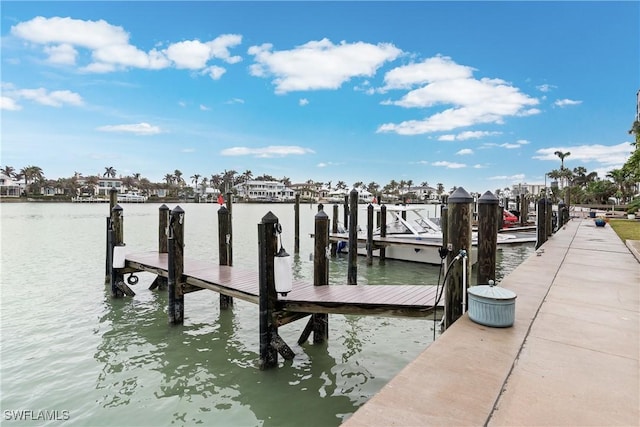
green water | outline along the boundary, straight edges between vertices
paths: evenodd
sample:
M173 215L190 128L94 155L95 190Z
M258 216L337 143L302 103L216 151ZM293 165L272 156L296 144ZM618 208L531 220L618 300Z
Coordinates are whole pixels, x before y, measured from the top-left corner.
M1 315L0 404L2 425L131 426L185 425L240 426L337 426L429 345L435 332L431 320L330 315L328 344L296 344L305 322L295 322L279 329L281 335L297 354L293 361L281 361L278 369L263 371L258 370L258 307L236 299L233 309L220 312L217 293L206 291L196 292L185 296L185 325L167 325L167 293L147 290L154 276L141 273L135 297L113 300L104 284L105 217L109 206L105 204L0 204L1 250L0 277ZM293 205L236 204L234 208L234 265L257 270L257 223L271 209L283 222L283 243L290 253L293 249ZM185 257L217 261L217 205L182 204L185 213ZM436 284L438 267L389 261L383 266L366 266L362 258L358 267L359 283L393 283ZM156 250L158 204L124 204L124 240L131 250ZM295 275L311 280L313 242L310 237L317 206L301 206L301 251L296 258ZM500 274L511 270L534 251L531 244L499 252ZM331 262L331 283L346 282L346 259L339 258Z

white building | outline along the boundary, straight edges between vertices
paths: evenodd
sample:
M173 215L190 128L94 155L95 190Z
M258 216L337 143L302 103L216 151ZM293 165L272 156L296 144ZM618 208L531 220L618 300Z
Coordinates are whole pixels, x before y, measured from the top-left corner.
M0 196L7 197L19 197L22 191L22 187L20 183L16 181L12 178L4 174L0 174Z
M276 181L269 181L249 180L234 186L238 196L246 201L259 202L278 202L294 200L295 198L295 192L291 189L286 187L283 183Z

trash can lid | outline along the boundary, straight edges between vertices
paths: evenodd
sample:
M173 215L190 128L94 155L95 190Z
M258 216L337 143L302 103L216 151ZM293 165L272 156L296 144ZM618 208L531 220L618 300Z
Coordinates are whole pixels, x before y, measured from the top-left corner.
M498 286L490 285L482 285L472 286L468 288L468 293L480 297L497 300L505 300L516 299L516 294L512 291Z

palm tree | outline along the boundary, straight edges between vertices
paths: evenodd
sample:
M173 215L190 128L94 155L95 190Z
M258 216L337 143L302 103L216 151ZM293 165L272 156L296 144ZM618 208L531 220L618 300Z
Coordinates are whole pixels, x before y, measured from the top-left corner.
M11 166L6 166L2 169L0 169L0 172L9 177L14 177L15 173L15 169Z
M171 174L166 174L164 177L165 182L166 180L167 185L171 185L174 181L174 176Z
M243 182L245 182L249 181L253 179L253 175L251 170L245 170L242 175Z
M555 151L554 154L555 155L559 157L561 161L561 170L564 170L564 161L565 157L567 157L572 153L568 152L564 152L564 153L560 151Z
M115 178L116 174L116 170L112 167L105 167L105 171L103 175L103 177L108 177Z
M441 196L444 192L444 185L442 183L438 183L436 188L436 192L438 196Z
M280 181L286 187L290 187L292 185L291 181L289 177L284 176Z
M199 179L200 179L201 175L199 174L195 174L190 177L192 179L192 183L194 183L196 188L197 188Z
M347 187L345 182L340 180L336 185L336 188L341 190L346 188Z
M176 169L174 172L175 183L179 186L181 186L182 185L184 181L182 178L183 173L179 170Z

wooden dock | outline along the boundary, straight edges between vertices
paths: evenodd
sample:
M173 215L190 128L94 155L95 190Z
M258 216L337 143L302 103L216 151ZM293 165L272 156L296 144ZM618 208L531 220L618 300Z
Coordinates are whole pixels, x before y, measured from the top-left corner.
M285 296L278 296L278 310L291 313L306 313L345 314L414 317L425 317L441 313L443 302L436 303L436 287L431 285L327 285L317 286L301 281L294 281L292 291ZM183 294L204 289L212 290L221 294L256 304L259 304L259 288L258 273L229 266L214 265L210 262L185 259L183 275ZM149 272L162 277L168 277L168 257L167 253L150 252L126 253L124 274L142 271Z

